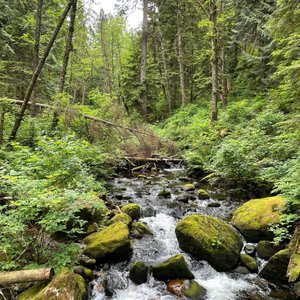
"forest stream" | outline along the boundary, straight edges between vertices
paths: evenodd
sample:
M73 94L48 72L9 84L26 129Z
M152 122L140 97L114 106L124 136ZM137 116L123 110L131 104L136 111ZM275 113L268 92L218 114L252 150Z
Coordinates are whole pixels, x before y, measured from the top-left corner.
M164 261L173 255L182 253L197 282L207 290L206 300L271 300L278 299L285 300L296 299L287 287L273 284L255 274L240 274L233 271L227 272L217 272L206 261L197 261L180 249L175 233L175 227L178 221L184 216L196 213L213 216L228 221L233 210L240 205L241 201L231 199L217 189L207 185L196 183L190 178L186 177L186 169L177 166L167 169L154 171L144 174L128 175L115 178L108 183L107 188L109 192L108 201L115 205L131 202L140 204L142 208L142 217L140 221L146 224L154 234L139 239L131 238L133 245L133 254L129 260L117 263L100 265L97 273L97 277L93 283L92 300L112 299L119 300L142 299L140 300L179 299L167 291L166 283L156 280L150 275L146 283L137 285L128 278L129 267L133 262L141 261L150 266L156 263ZM195 191L182 191L181 186L187 183L193 183L199 188L205 188L212 198L205 200L201 200L197 198ZM159 197L158 193L166 186L171 192L171 197ZM260 271L266 262L256 256Z

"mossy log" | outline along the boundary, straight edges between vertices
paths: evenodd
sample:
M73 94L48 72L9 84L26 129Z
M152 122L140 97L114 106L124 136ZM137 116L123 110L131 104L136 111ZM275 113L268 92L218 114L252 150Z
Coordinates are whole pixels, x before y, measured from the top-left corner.
M17 271L5 272L1 272L0 275L0 285L6 285L18 283L32 282L43 281L49 281L53 278L54 274L54 269L52 268L45 268L47 269L26 270Z

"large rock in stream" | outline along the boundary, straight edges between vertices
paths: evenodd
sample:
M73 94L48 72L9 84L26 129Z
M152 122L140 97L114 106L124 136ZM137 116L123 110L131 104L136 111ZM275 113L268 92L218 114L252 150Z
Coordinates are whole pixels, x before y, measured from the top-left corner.
M132 252L132 248L130 239L130 235L128 227L122 222L118 222L109 226L97 233L87 236L84 240L87 245L84 252L85 254L98 260L98 261L102 261L106 259L121 259L129 257Z
M195 214L184 218L176 225L176 235L181 249L190 253L197 259L206 261L218 271L227 271L235 268L238 264L240 252L243 245L242 240L238 233L226 222L210 216Z
M79 275L75 274L67 269L62 269L52 280L48 285L43 283L39 283L35 285L31 288L20 294L17 298L19 300L69 300L69 299L76 300L83 300L87 296L87 292L84 279Z
M284 198L280 196L273 196L275 197L270 197L258 199L254 199L247 202L240 206L234 213L231 221L234 226L243 234L247 241L252 242L257 242L261 240L270 240L273 238L273 234L269 230L270 225L279 223L280 221L281 210L284 208L286 202Z

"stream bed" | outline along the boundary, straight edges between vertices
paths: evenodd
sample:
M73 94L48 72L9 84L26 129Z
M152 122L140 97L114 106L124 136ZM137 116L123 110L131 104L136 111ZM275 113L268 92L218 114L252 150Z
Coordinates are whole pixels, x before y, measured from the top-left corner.
M261 278L256 274L243 275L232 272L217 272L207 262L197 261L187 254L180 250L175 233L176 224L182 217L190 214L199 213L214 216L227 221L230 219L230 214L241 202L231 200L219 191L209 186L197 183L197 188L205 188L212 197L207 200L199 200L194 191L183 191L181 186L187 183L191 183L195 181L186 177L185 169L180 167L171 168L134 176L122 176L111 180L107 186L109 194L108 201L118 205L130 202L141 204L143 218L139 220L148 225L154 235L147 235L140 239L132 238L133 254L130 260L112 264L107 264L100 266L97 272L97 277L93 283L92 300L102 300L106 299L123 300L163 300L180 299L167 291L165 283L156 280L150 275L147 283L139 285L134 284L128 277L129 266L134 262L141 261L150 266L163 261L176 254L182 253L195 277L195 280L207 290L206 300L295 300L295 296L284 286L277 286ZM171 198L158 197L159 193L164 187L171 190ZM258 259L259 265L261 269L265 261Z

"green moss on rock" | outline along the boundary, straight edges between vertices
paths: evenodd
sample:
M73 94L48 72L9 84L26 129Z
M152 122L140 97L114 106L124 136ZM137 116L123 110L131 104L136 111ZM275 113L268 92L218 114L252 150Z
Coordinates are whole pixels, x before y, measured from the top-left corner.
M300 281L296 283L295 282L293 289L296 296L300 298Z
M241 249L243 244L241 238L229 224L223 221L213 217L204 215L197 214L185 217L176 225L176 235L181 249L190 253L196 258L200 260L205 260L211 264L217 271L225 271L230 270L237 266Z
M279 246L275 246L271 241L263 240L261 242L260 240L257 246L257 254L260 258L267 259L271 258L273 255L283 249Z
M137 284L141 284L147 282L148 274L148 270L149 268L142 262L136 262L132 264L129 271L129 277L133 282Z
M171 196L171 191L168 189L165 189L161 190L158 194L159 197L170 198Z
M128 226L130 226L132 222L132 220L130 216L128 214L124 213L119 213L117 214L111 219L107 222L107 225L109 225L119 222L121 222L127 225Z
M287 270L290 258L290 254L289 250L285 249L278 252L270 258L270 259L261 271L260 276L269 280L274 281L287 282L287 276L286 278Z
M294 253L291 257L290 259L289 266L288 276L289 278L289 282L295 282L300 279L300 254Z
M173 256L167 260L154 266L153 266L152 270L153 272L153 276L157 279L162 281L166 281L174 279L192 279L195 277L194 276L189 269L187 264L184 259L183 255L179 254L174 256Z
M257 242L263 239L267 240L271 240L273 238L273 234L269 230L270 224L274 224L279 223L280 219L280 213L281 209L285 206L286 202L284 198L280 196L276 196L274 197L270 197L259 199L254 199L247 202L240 206L234 213L232 219L232 223L244 236L248 241L253 242Z
M147 227L147 225L141 222L136 222L132 224L132 236L137 238L141 238L145 235L151 235L153 234L151 230Z
M181 186L181 189L185 191L194 191L195 189L195 188L194 184L185 184Z
M247 254L241 254L240 257L241 260L244 265L253 273L257 273L258 271L258 265L255 259L251 256Z
M23 293L19 295L18 300L59 300L82 300L87 296L87 292L84 279L81 276L69 271L68 269L63 269L56 275L55 275L51 282L45 287L40 286L36 285L31 288Z
M124 223L118 222L107 227L101 231L95 234L93 234L85 238L84 240L87 244L84 253L85 254L98 260L127 258L132 252L132 248L130 240L129 231L128 227Z
M198 198L202 200L210 199L210 197L208 193L203 189L199 189L198 192Z
M28 289L17 296L17 300L27 300L31 299L34 300L38 293L46 287L48 283L41 282L34 285Z
M125 213L130 216L132 220L138 220L141 216L141 209L140 205L132 203L128 204L127 204L121 207L121 211L124 213Z
M205 288L200 285L194 280L193 280L191 281L190 281L185 285L184 294L185 297L192 300L201 300L205 298L206 292L207 292Z

